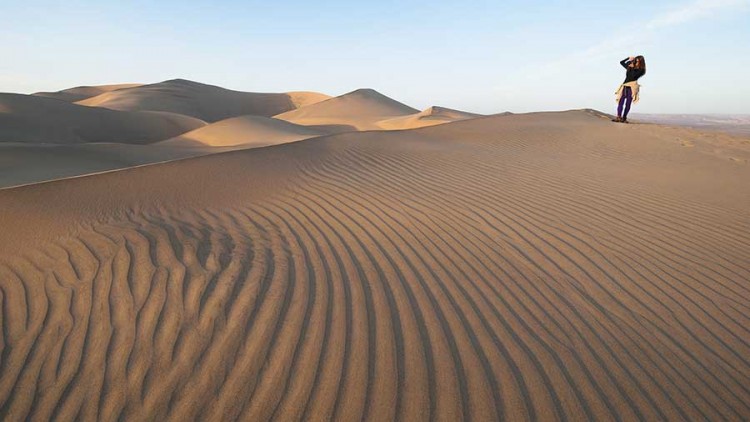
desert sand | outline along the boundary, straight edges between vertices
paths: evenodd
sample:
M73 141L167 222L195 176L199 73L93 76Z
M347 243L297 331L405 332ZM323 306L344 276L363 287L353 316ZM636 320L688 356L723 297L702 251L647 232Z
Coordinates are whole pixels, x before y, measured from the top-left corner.
M371 129L378 130L404 130L478 117L480 115L439 107L432 107L422 112L395 101L373 90L362 90L332 98L324 94L309 92L291 92L284 94L262 94L232 91L219 87L178 79L152 84L131 84L73 88L60 91L94 94L98 91L117 92L117 104L106 102L98 106L99 98L84 106L41 97L42 93L32 95L0 94L0 188L71 177L225 151L231 149L259 147L295 141L328 134ZM275 113L280 105L285 109L305 108L307 115L318 115L318 125L302 118L304 125L267 115ZM218 114L230 117L211 123L189 116L198 115L212 121ZM311 106L329 99L321 108ZM128 87L143 88L134 91ZM148 148L138 147L150 143Z
M194 130L162 142L161 145L188 145L211 146L236 146L241 145L249 147L257 147L295 141L328 134L325 130L295 124L282 120L261 116L246 115L223 120Z
M744 420L750 413L750 139L658 125L622 125L593 110L477 116L441 109L420 112L371 90L361 90L276 115L289 126L267 116L230 118L147 145L91 143L70 145L6 144L25 153L32 168L44 148L65 148L69 169L89 164L71 148L82 148L95 158L115 145L127 159L111 168L165 160L171 161L70 178L0 190L0 417L4 420L405 420L576 420ZM279 135L304 130L338 132L290 142ZM441 124L419 128L437 112Z
M350 130L373 130L382 129L379 123L382 121L419 113L418 110L392 99L372 89L361 89L305 107L279 114L273 117L306 126L340 127Z

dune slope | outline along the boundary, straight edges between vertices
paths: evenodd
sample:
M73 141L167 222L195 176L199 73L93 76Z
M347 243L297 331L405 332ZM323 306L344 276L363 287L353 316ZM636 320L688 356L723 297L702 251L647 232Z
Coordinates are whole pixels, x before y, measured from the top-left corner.
M126 112L97 108L86 107L40 96L0 93L0 142L64 144L94 142L149 143L170 138L205 125L201 120L177 114L157 112Z
M337 126L348 127L355 130L364 130L381 129L377 124L381 120L418 113L419 111L386 96L372 89L360 89L349 93L308 106L280 114L274 117L301 125L314 126Z
M181 79L167 81L109 92L77 102L82 105L129 111L163 111L181 114L212 122L243 115L256 115L268 117L320 101L328 97L322 94L307 92L283 93L254 93L235 91L219 87Z
M421 112L411 115L388 119L378 122L378 126L384 129L396 130L399 129L410 129L447 123L480 117L483 115L470 113L438 106L433 106Z
M1 311L0 417L17 419L190 420L743 420L750 414L750 209L749 166L683 144L648 127L617 125L584 111L480 118L409 131L350 133L0 191L0 279Z
M327 133L317 129L290 123L286 121L260 116L241 116L224 120L202 127L161 143L165 145L193 145L216 146L263 146L295 141L323 135Z

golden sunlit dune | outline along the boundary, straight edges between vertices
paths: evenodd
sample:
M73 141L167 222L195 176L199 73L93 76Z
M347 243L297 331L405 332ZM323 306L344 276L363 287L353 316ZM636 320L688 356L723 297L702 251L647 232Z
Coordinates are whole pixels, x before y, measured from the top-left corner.
M256 147L300 140L327 134L322 130L303 126L272 118L260 116L241 116L220 121L183 134L175 138L162 142L161 145L186 145L219 146L236 146L241 145L249 147Z
M175 79L168 81L108 92L78 102L78 104L127 111L163 111L177 113L201 119L208 122L213 122L243 115L256 115L269 117L329 98L323 94L308 92L298 92L277 94L240 92L181 79Z
M4 420L365 420L379 421L478 420L744 420L750 413L750 187L750 144L744 139L650 125L616 125L594 110L477 117L436 109L424 114L371 91L358 91L277 116L295 124L380 128L377 122L397 118L418 120L468 118L460 121L411 130L352 132L0 190L0 417ZM243 117L204 127L209 145L233 144L237 133L267 130L270 138L290 128L269 120ZM158 143L137 148L166 148Z
M333 132L338 132L360 130L398 130L411 129L479 117L479 114L469 113L437 106L431 107L421 112L385 96L373 89L360 89L355 91L306 107L280 114L276 118L302 125L323 128Z
M380 129L378 122L386 119L419 113L419 111L390 98L372 89L361 89L311 105L274 116L278 119L284 120L301 125L312 126L339 126L348 127L354 130L367 130Z

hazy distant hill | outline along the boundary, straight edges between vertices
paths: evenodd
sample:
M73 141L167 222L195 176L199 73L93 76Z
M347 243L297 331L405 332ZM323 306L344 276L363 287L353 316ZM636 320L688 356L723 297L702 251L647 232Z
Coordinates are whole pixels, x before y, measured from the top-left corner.
M720 131L734 134L745 135L750 135L750 114L633 114L632 119L638 121L670 125L686 126L705 130Z

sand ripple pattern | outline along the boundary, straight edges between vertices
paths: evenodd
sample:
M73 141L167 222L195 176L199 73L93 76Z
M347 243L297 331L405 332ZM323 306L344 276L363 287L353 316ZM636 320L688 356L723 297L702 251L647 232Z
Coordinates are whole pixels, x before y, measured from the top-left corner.
M342 420L478 420L748 420L750 408L750 222L733 211L660 194L635 185L611 191L604 181L580 173L552 174L544 161L502 160L500 156L528 145L507 141L500 150L492 141L450 156L367 145L341 150L329 159L300 165L304 181L269 198L240 206L131 213L127 219L89 227L0 266L1 333L0 342L0 417L4 420Z

